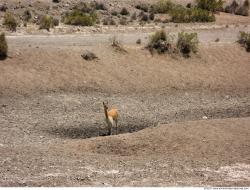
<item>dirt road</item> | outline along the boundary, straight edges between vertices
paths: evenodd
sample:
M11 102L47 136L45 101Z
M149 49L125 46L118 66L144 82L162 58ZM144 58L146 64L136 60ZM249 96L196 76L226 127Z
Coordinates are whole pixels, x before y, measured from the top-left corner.
M32 35L8 36L8 40L10 44L21 45L31 44L32 45L40 45L63 46L91 46L99 44L105 44L110 43L110 39L114 36L124 44L134 44L138 39L142 39L142 44L147 44L149 36L153 34L152 32L144 32L146 33L138 32L131 32L129 33L118 33L96 34L86 34L78 35L80 34L70 35ZM188 31L191 32L197 32L200 43L214 43L217 38L221 41L218 43L232 43L236 41L240 31L250 31L250 25L240 25L237 27L233 26L226 28L215 28L207 27L204 29L198 29L202 26L196 29L189 28ZM177 36L177 33L181 31L182 29L175 28L171 27L172 28L166 28L166 31L169 31L171 35Z

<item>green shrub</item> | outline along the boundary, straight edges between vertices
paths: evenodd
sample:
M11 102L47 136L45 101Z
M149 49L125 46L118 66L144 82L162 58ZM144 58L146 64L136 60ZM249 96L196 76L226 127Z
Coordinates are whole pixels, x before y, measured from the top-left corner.
M53 27L58 25L59 24L59 20L53 18L53 17L46 15L44 15L41 19L39 23L39 29L45 29L49 31L51 27L52 29Z
M163 30L159 30L161 31L154 32L156 33L150 37L150 40L146 48L152 53L155 51L159 54L164 54L162 53L170 52L172 47L172 37L166 34L167 33Z
M209 11L198 8L192 8L191 11L191 21L194 22L214 22L215 20L215 15L214 17L213 13L209 12Z
M177 46L177 47L179 50L185 57L189 57L191 52L196 53L198 50L198 42L199 44L197 33L188 33L180 32L182 33L178 33Z
M97 19L97 15L95 13L87 14L86 14L79 10L74 10L70 12L67 12L66 14L63 18L64 23L69 25L73 25L88 26L92 26L96 23Z
M215 12L219 10L223 9L223 1L221 0L196 0L197 2L197 8L203 9L208 11Z
M152 5L152 12L157 13L167 13L172 10L175 5L169 0L159 0L156 4Z
M171 20L176 23L180 23L197 22L209 22L214 21L214 18L216 18L207 11L202 9L196 8L187 9L181 6L178 6L170 12Z
M211 22L215 21L215 16L210 12L206 10L194 7L195 8L186 8L182 6L176 6L170 13L171 19L173 22L178 23L198 22Z
M123 7L120 13L122 15L129 15L129 11L124 7L124 9Z
M12 31L16 31L16 28L18 24L14 16L10 12L6 12L8 13L5 13L4 18L3 25L5 25L8 29Z
M127 25L128 23L127 18L126 17L122 17L119 22L121 25Z
M243 46L245 47L247 52L250 52L250 33L245 32L241 31L240 30L240 34L238 38L238 43L239 43Z
M0 60L2 60L6 58L7 57L8 49L7 41L6 40L5 35L6 34L2 33L0 35Z

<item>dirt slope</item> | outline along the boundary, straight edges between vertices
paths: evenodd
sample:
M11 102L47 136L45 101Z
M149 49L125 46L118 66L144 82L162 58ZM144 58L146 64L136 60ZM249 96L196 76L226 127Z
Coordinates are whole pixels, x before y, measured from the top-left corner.
M88 186L170 186L176 185L189 186L201 186L205 185L220 186L250 186L250 157L249 148L250 144L249 137L249 126L250 118L199 121L171 124L158 126L154 128L149 128L133 134L129 134L107 137L99 137L88 140L78 139L74 140L70 139L50 138L45 141L41 137L39 140L28 145L24 143L18 144L11 146L1 142L0 152L1 156L0 182L1 186Z

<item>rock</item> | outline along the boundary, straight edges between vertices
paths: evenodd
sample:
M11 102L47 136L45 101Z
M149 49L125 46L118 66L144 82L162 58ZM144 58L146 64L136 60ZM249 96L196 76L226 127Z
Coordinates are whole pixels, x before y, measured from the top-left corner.
M209 118L207 116L203 116L203 117L201 118L205 120Z
M98 58L94 53L87 50L85 50L81 56L82 58L88 61L90 61Z

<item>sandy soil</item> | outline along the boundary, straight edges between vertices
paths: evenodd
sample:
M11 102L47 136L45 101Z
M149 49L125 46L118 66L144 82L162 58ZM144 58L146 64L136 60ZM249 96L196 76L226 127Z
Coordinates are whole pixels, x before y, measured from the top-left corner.
M250 129L250 54L236 43L238 32L242 30L249 31L249 21L242 17L220 14L217 19L217 23L207 24L166 24L165 29L173 34L183 30L197 32L200 40L199 53L188 58L171 55L152 55L144 48L150 34L160 26L145 26L138 29L127 27L94 30L90 27L67 35L59 35L54 30L48 33L39 31L36 35L24 35L22 28L16 33L7 34L9 57L0 64L0 186L200 186L250 186ZM118 108L120 114L118 135L107 136L107 132L102 105L103 100ZM110 46L110 39L115 33L127 53L118 51ZM89 50L95 53L99 59L92 61L84 61L81 56L83 50ZM136 45L135 41L139 38L143 39L141 45ZM218 37L220 42L214 42ZM128 1L123 2L128 5Z

